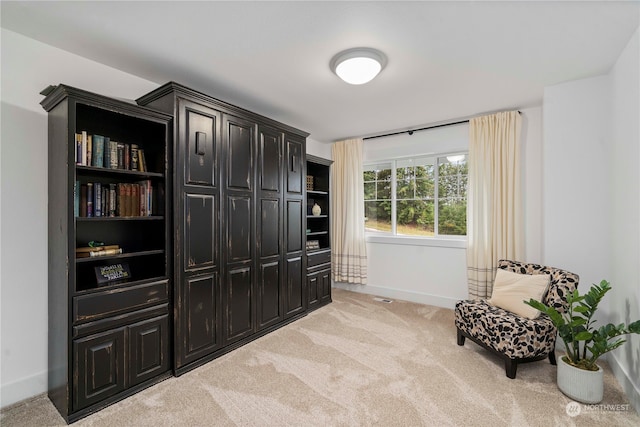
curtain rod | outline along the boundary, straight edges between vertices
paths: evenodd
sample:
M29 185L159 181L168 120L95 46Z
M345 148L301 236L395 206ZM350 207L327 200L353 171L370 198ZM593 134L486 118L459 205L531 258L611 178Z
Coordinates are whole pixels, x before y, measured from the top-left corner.
M454 122L441 124L403 131L394 132L385 134L364 137L363 140L373 139L378 138L392 136L407 133L405 134L411 135L415 132L425 130L443 127L461 124L468 123L470 119L459 121ZM521 113L519 110L518 112L520 115Z

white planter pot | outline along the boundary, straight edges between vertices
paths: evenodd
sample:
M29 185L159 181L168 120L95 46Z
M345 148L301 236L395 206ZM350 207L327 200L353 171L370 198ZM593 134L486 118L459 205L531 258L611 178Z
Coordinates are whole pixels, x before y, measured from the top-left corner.
M603 395L604 373L602 368L598 366L598 371L589 371L577 368L563 361L562 356L557 364L557 383L560 390L567 396L579 402L590 404L598 403L602 401Z

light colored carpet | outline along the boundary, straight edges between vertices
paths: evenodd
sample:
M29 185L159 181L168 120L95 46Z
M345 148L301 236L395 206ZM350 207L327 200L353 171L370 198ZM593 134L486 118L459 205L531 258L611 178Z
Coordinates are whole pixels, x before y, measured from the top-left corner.
M372 296L333 289L334 302L297 321L182 376L169 379L77 422L76 426L445 426L593 426L640 426L640 417L633 409L613 411L605 407L580 407L581 413L574 417L567 416L566 407L571 401L558 390L555 381L556 368L545 361L520 365L515 381L506 378L502 361L468 340L463 348L457 345L452 310L399 301L390 304L375 301ZM42 395L2 410L0 421L1 426L63 426L64 422L46 396ZM628 401L606 365L604 405L627 405Z

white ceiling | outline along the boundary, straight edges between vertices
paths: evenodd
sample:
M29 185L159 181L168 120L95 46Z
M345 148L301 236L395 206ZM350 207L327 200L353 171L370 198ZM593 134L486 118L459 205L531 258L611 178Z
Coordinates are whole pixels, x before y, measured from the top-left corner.
M639 25L640 3L636 1L618 2L364 2L241 2L13 2L1 1L1 21L4 28L160 84L172 80L309 132L312 138L321 142L407 129L499 110L541 105L544 86L606 73ZM339 80L329 69L329 61L338 51L359 46L374 47L388 55L388 65L372 83L353 87Z

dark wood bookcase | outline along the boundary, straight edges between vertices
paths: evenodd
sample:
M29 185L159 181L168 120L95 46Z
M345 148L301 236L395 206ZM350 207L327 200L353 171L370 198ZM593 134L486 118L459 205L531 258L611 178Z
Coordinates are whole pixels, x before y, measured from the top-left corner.
M331 251L330 228L330 169L332 161L307 154L307 178L306 201L307 206L306 225L307 273L308 308L311 310L331 302ZM313 212L315 204L320 208L320 212Z
M48 179L49 201L48 223L49 327L49 396L67 422L71 422L169 376L170 372L171 253L172 249L170 212L167 200L171 200L171 176L168 172L171 116L132 104L63 85L46 88L41 104L48 113L49 164ZM144 153L146 167L144 171L77 164L76 132L107 136L113 141L137 145ZM79 193L89 182L93 189L97 182L103 188L135 188L147 196L143 208L139 193L129 200L133 210L152 207L147 214L134 216L122 210L111 216L79 216ZM87 247L91 241L118 246L123 253L94 257L76 257L76 248ZM98 280L97 267L124 267L130 276L118 281ZM139 190L143 182L146 190Z

